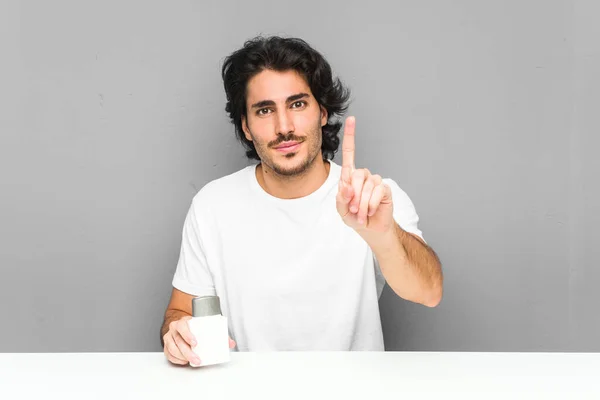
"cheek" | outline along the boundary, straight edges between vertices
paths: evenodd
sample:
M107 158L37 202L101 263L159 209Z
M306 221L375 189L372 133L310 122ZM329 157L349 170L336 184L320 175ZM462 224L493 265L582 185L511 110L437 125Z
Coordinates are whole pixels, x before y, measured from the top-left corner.
M272 133L272 122L268 119L256 119L251 121L250 122L249 129L255 141L262 142L268 141Z
M320 128L321 124L320 113L315 114L311 113L303 113L296 118L295 124L296 130L304 133L308 133L314 131L315 127Z

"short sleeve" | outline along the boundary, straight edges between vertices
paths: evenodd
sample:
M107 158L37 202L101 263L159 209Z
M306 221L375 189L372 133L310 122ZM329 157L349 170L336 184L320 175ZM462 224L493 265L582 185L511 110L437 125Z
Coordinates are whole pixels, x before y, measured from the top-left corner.
M204 223L197 216L196 206L193 202L187 214L184 222L179 259L172 283L175 288L192 295L198 296L211 295L215 295L215 288L212 274L208 265L200 225Z
M393 216L395 220L403 230L415 234L425 241L422 233L418 226L419 218L413 203L405 191L403 191L393 179L383 179L383 182L390 186L392 192L393 210Z

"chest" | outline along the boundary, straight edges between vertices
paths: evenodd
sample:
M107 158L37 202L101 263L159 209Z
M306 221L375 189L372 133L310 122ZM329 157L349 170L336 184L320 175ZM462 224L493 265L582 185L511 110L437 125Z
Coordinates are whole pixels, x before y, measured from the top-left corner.
M328 298L338 295L343 296L347 290L355 290L365 280L365 273L373 273L372 254L368 246L356 232L345 225L335 209L325 208L316 211L291 213L275 209L269 210L268 216L256 211L251 218L245 218L246 223L228 227L221 227L218 245L219 278L228 290L249 298L265 297L270 299L308 296Z

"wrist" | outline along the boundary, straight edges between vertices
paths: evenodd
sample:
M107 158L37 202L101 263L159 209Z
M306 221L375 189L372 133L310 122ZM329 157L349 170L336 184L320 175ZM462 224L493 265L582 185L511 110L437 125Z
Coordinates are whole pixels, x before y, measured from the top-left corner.
M402 247L400 243L400 235L402 234L402 230L396 222L394 221L388 230L381 232L368 232L362 236L373 251L378 257L382 257L391 252L398 252L398 247Z

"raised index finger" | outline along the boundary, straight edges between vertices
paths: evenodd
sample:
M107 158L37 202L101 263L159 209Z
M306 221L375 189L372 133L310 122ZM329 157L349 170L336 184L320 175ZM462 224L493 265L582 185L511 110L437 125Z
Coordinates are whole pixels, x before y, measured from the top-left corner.
M342 167L352 172L355 166L354 164L355 146L355 118L352 116L347 118L345 123L343 140L342 145Z

